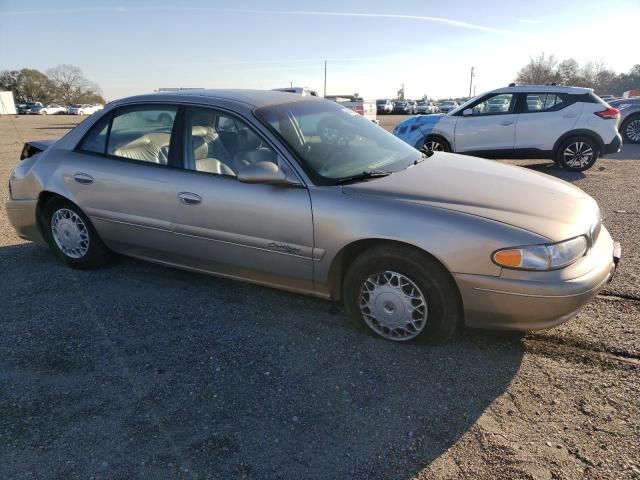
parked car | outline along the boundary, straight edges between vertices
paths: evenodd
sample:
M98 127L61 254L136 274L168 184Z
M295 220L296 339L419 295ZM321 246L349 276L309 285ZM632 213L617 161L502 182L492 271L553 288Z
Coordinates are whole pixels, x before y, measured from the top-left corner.
M443 101L438 104L438 108L439 112L443 113L447 113L453 110L459 106L457 102L453 101Z
M379 99L377 100L376 101L376 109L378 114L390 114L393 112L394 106L393 102L389 99Z
M437 113L438 109L436 105L432 102L431 102L424 100L420 100L419 102L418 100L416 107L416 112L414 113L421 114L428 114Z
M640 97L624 99L610 101L609 103L612 107L617 108L620 112L619 130L624 140L628 141L630 143L640 143Z
M405 101L395 101L394 104L393 113L396 114L400 114L402 115L407 114L411 114L412 112L412 107Z
M90 115L104 108L102 105L82 104L73 104L68 107L68 113L74 115Z
M363 98L356 94L352 95L347 94L343 95L328 95L323 98L338 103L342 106L350 109L363 116L369 120L377 124L379 123L377 119L377 108L373 101L365 101Z
M602 223L598 205L588 194L562 181L520 167L440 152L427 156L353 112L333 102L279 92L242 90L200 92L158 93L118 100L77 126L57 142L28 142L9 179L8 217L21 239L45 242L62 262L73 268L94 268L106 264L113 252L203 273L220 275L344 302L346 311L358 327L391 341L444 341L461 325L526 330L551 327L567 320L596 295L613 274L621 252ZM172 124L157 125L162 112L173 117Z
M408 100L407 103L408 109L407 113L412 114L412 115L417 114L417 102L413 100Z
M311 96L319 96L317 91L309 89L308 87L284 87L286 88L281 88L271 89L274 91L278 91L298 94L304 96L310 95Z
M509 158L516 157L552 159L565 169L575 171L585 170L593 166L600 155L614 153L620 150L621 137L617 130L620 112L603 101L589 89L575 87L522 85L503 88L482 94L445 115L417 116L406 120L395 127L394 134L413 146L426 151L439 150L490 157Z
M43 104L40 102L27 102L26 104L22 104L18 106L16 110L18 114L30 114L34 109L38 109L43 107Z
M48 115L59 114L66 114L68 109L58 104L51 103L44 106L31 109L30 114Z

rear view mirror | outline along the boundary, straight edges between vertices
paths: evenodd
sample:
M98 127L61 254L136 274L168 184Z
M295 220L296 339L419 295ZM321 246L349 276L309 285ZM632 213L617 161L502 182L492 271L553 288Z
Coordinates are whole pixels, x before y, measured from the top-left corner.
M473 115L473 110L470 108L463 110L462 114L464 115L462 116L468 116Z
M279 185L283 185L291 183L284 172L279 168L277 164L269 161L260 161L250 164L241 169L237 174L237 178L240 182L247 183L257 183Z

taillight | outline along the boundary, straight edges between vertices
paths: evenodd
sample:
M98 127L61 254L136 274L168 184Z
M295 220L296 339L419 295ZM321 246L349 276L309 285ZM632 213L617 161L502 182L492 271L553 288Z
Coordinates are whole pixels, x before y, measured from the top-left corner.
M361 115L364 115L364 106L361 104L357 104L355 107L354 111Z
M620 114L619 110L613 107L609 107L604 110L593 113L601 118L606 119L615 119L619 118Z
M42 150L36 147L35 147L29 143L25 143L22 150L20 158L21 161L25 159L29 158L41 152Z

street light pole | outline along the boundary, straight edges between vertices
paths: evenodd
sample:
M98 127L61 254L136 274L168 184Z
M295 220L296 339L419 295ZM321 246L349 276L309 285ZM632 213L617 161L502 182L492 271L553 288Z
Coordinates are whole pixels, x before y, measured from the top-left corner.
M469 97L471 97L472 90L472 86L474 75L474 68L473 66L471 67L470 78L469 93Z
M325 59L324 64L324 82L323 97L326 97L326 90L327 72L327 62Z

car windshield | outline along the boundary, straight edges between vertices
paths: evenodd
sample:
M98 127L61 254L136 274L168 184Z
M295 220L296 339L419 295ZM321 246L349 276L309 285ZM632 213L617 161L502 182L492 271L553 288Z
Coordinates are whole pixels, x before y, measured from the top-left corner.
M256 110L255 115L279 135L301 160L305 170L317 184L336 184L339 180L372 171L395 172L406 168L422 156L420 152L354 111L329 101L304 101L263 107Z

